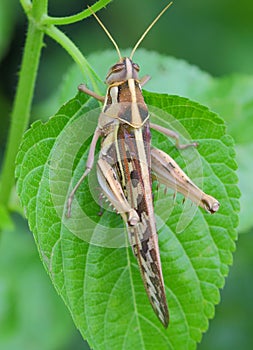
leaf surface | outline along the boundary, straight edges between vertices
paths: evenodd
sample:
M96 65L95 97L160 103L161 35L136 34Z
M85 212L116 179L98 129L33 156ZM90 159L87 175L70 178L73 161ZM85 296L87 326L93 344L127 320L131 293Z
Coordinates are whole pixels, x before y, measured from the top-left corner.
M227 134L222 119L206 108L185 98L145 92L145 99L151 110L151 118L162 124L169 125L180 133L183 142L188 139L200 142L197 150L177 151L172 142L155 131L152 135L153 144L169 153L196 183L206 192L217 198L221 204L219 212L212 216L190 205L188 199L184 205L182 196L178 195L175 204L171 191L166 197L160 189L155 194L155 203L161 258L171 318L170 326L166 331L156 318L146 296L136 261L126 239L124 226L119 216L110 210L104 211L102 216L97 215L101 207L95 172L91 172L78 191L73 204L71 218L66 219L66 200L69 191L82 175L91 138L95 128L99 111L97 103L86 96L79 94L62 107L47 123L35 122L25 135L17 160L17 188L42 259L55 287L67 305L78 328L93 349L194 349L208 327L208 319L214 316L214 305L219 302L219 290L224 284L224 278L232 261L232 253L235 247L239 191L237 187L236 165L233 140Z

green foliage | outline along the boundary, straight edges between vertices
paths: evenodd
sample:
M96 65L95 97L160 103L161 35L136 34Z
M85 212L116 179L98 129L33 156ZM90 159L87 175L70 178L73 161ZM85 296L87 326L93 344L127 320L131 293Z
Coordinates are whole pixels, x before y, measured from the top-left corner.
M159 241L172 323L166 332L155 317L145 295L136 262L129 247L114 248L124 239L124 228L120 217L106 210L101 217L97 215L100 204L97 200L97 184L91 180L95 178L94 171L78 191L70 220L65 218L64 204L70 185L78 180L84 167L91 134L96 125L96 115L89 113L98 105L84 96L78 95L61 108L59 112L45 124L36 122L25 136L18 158L18 189L43 262L55 286L67 305L78 328L94 348L162 348L193 349L208 326L208 319L214 315L214 305L219 302L219 288L223 286L232 259L237 221L239 191L236 186L235 165L232 139L227 134L222 120L203 106L183 98L144 92L153 118L160 118L154 106L158 107L175 121L179 119L184 138L198 140L200 145L197 151L178 152L166 138L154 132L152 143L168 152L205 191L215 196L222 204L219 212L214 216L209 216L186 203L182 206L182 197L178 196L175 204L171 193L164 195L160 189L155 194L155 208L159 233ZM151 74L152 80L146 88L151 91L185 96L207 106L227 120L228 131L236 141L239 183L242 194L242 210L240 216L240 231L246 231L252 228L251 211L251 153L253 149L252 138L252 77L238 75L221 78L214 78L183 61L138 49L135 57L144 74ZM0 281L1 307L0 317L1 329L0 345L6 349L34 347L53 350L64 346L65 338L70 337L70 323L52 291L48 293L34 253L29 255L30 240L16 235L5 236L2 242ZM12 115L12 128L4 161L0 202L0 229L13 229L13 220L9 215L8 208L19 212L15 195L9 199L13 182L14 160L23 131L27 125L39 60L31 59L31 52L39 59L40 41L45 33L59 43L80 67L71 69L66 75L63 85L43 108L37 116L50 115L67 100L72 97L77 85L84 79L98 91L104 90L98 76L104 77L108 68L117 58L115 52L103 52L103 60L100 54L91 55L87 61L75 45L54 25L72 23L87 17L90 12L86 9L76 15L60 18L51 17L46 14L47 0L35 1L20 0L29 19L28 38L24 51L27 56L25 67L21 66L20 79L25 85L18 87ZM0 5L0 58L4 55L12 34L17 7L4 0ZM94 11L106 5L110 0L100 0L94 6ZM72 125L84 125L85 130L71 129ZM217 347L215 330L215 343L209 342L209 348ZM5 99L1 94L0 101L1 106L6 105ZM230 341L224 343L236 346L229 334ZM9 268L15 254L16 258L13 268ZM236 272L236 282L240 279L241 273ZM168 124L164 116L159 121ZM96 69L97 77L92 70L90 64ZM234 317L229 309L229 320ZM4 125L1 133L6 136ZM238 57L238 49L233 57ZM85 78L80 78L81 71Z
M71 319L65 311L64 305L57 295L52 286L48 283L48 279L42 266L33 242L32 236L28 234L26 226L24 222L19 219L15 232L5 232L1 240L0 255L0 340L1 348L7 350L23 349L30 350L43 350L64 349L70 338L73 332L73 328Z
M253 242L252 237L253 231L251 230L246 234L240 235L238 245L234 257L233 265L230 270L229 275L226 281L226 285L222 293L222 302L216 308L215 319L211 321L209 329L198 348L200 350L223 350L250 349L251 347L252 331L252 324L249 322L249 318L253 311L253 306L250 301L252 296L253 282L249 276L251 276L253 259L252 255L253 247Z
M194 164L200 164L204 190L219 199L221 203L220 211L212 217L198 208L186 224L182 223L185 207L179 197L176 205L160 226L159 239L163 269L171 316L171 323L168 330L164 330L154 314L147 300L135 259L129 247L114 248L99 241L99 237L118 227L124 231L120 218L116 214L105 212L101 218L97 214L100 206L94 201L94 193L88 189L87 180L81 188L70 219L65 218L65 204L72 176L75 184L82 173L89 144L88 139L96 125L96 114L89 114L95 109L94 101L86 96L79 94L62 107L57 114L46 123L36 122L25 135L17 160L18 193L26 210L30 227L34 234L41 257L57 290L67 305L78 328L94 349L109 349L156 348L162 349L175 348L194 349L202 334L208 327L208 319L214 316L214 304L219 302L219 290L223 285L225 276L232 261L231 253L235 247L238 203L239 192L236 186L237 178L234 172L236 168L232 139L225 134L225 127L221 119L206 108L189 100L175 96L161 95L145 92L145 98L153 113L152 106L160 109L162 113L173 117L188 134L189 139L197 140L200 145L197 151L178 153L171 144L157 133L153 133L153 143L167 151L185 168L197 154ZM159 194L155 207L159 224L163 218L160 208L166 199ZM199 173L192 165L190 169L198 182ZM178 224L180 220L184 228L183 232L178 233ZM90 227L90 221L82 222L83 214L94 223ZM82 124L85 131L79 131Z

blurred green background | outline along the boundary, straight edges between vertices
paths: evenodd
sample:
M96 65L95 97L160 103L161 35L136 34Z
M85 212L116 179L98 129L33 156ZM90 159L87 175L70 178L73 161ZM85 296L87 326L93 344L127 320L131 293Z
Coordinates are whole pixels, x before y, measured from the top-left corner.
M13 218L16 226L3 233L0 244L0 349L9 350L31 350L35 349L52 350L88 349L73 325L70 317L62 302L54 290L49 279L41 265L32 236L22 218L15 214ZM249 0L234 1L202 0L176 0L173 6L152 30L141 46L153 50L185 60L214 76L222 76L235 73L253 74L253 3ZM221 293L222 300L216 311L216 318L210 322L210 329L197 349L206 350L234 350L238 349L251 350L253 345L252 298L253 284L252 280L253 250L252 232L244 232L240 237L234 264L227 279L226 287ZM2 159L9 123L9 114L15 90L25 37L26 27L26 18L17 0L1 0L0 5L0 105L1 117L0 140L1 144L0 155ZM107 8L99 12L99 16L110 31L121 48L131 48L155 16L165 5L167 1L135 0L114 0ZM34 103L34 112L44 105L60 84L68 66L73 62L62 49L50 39L46 37L38 78ZM85 55L95 51L103 51L113 46L95 20L92 18L77 24L62 28L81 49ZM93 2L83 1L49 0L49 14L59 16L74 14ZM31 118L36 119L35 112Z

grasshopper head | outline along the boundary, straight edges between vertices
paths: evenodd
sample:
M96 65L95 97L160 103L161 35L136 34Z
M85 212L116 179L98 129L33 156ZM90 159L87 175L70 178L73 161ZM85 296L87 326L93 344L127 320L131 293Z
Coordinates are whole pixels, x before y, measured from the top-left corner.
M125 81L129 79L134 79L138 80L138 73L140 69L139 65L133 62L130 58L124 57L119 60L116 64L111 67L106 77L106 83L109 85L116 83Z

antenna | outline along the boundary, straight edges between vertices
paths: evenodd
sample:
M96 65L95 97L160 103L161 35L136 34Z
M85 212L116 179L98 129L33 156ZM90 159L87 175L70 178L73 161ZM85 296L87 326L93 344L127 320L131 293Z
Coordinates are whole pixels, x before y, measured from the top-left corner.
M152 22L145 31L135 45L131 53L130 58L131 60L135 52L139 45L145 37L150 30L155 24L164 13L173 3L172 0L158 15Z
M118 46L110 33L98 17L89 5L88 7L92 14L100 25L107 35L115 47L117 52L120 59L122 59L122 57Z

